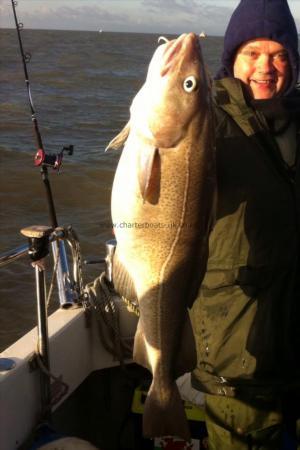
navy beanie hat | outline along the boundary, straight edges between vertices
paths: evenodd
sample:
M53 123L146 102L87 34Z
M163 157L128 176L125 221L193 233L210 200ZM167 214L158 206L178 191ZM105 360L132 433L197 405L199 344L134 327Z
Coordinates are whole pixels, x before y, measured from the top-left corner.
M234 12L229 22L224 39L224 48L222 58L222 66L216 75L216 79L227 77L233 77L233 65L236 52L241 45L247 41L258 38L266 38L278 42L283 45L288 52L292 73L292 78L289 90L293 89L298 79L299 64L298 43L298 35L295 22L289 8L287 0L241 0Z

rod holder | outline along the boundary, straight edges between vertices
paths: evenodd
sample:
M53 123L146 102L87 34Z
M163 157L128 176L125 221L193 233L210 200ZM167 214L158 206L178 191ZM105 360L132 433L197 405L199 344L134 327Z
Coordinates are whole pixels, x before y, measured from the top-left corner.
M117 242L114 238L110 240L106 241L106 255L105 259L106 267L105 269L106 277L110 283L113 283L113 259L116 248Z
M29 248L28 253L35 271L37 304L37 318L38 340L38 355L40 358L45 369L40 371L41 381L41 410L42 419L46 420L50 419L51 413L51 393L49 373L50 372L49 351L48 324L46 302L46 293L45 270L44 258L49 254L49 237L52 231L52 228L47 226L30 226L21 230L21 234L28 238L29 242Z

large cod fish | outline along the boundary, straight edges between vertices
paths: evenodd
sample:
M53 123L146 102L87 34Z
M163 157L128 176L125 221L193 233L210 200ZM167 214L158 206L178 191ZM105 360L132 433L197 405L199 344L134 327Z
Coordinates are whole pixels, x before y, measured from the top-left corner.
M215 176L215 164L213 120L211 106L211 87L205 70L198 37L191 32L158 46L152 58L145 83L132 102L129 123L125 128L107 147L116 148L125 144L116 172L113 185L111 209L117 245L113 267L114 284L116 291L130 299L134 294L139 303L140 317L135 337L133 356L134 361L150 370L153 376L145 404L143 418L143 434L149 438L172 434L189 440L190 433L182 402L175 380L184 373L193 370L196 364L195 344L187 309L194 301L206 269L208 249L208 236L214 218Z

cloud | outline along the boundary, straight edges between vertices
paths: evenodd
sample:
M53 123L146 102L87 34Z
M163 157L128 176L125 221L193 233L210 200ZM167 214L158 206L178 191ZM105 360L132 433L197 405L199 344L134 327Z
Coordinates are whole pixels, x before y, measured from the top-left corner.
M113 0L105 0L99 4L92 0L50 0L28 0L19 2L17 12L20 19L26 28L31 28L93 30L101 29L111 31L126 31L172 33L177 34L188 31L196 31L204 29L211 34L221 34L224 30L224 25L229 17L232 9L220 6L216 7L205 4L200 5L198 0ZM14 27L13 18L10 4L7 2L1 7L0 26L5 27Z
M204 29L210 33L208 34L223 34L226 26L232 13L234 5L231 1L228 6L211 4L207 2L199 2L199 0L142 0L142 4L147 12L148 15L153 17L153 20L158 20L158 22L167 27L171 24L173 28L176 25L179 32L186 31L196 31Z
M189 13L199 6L195 0L184 0L186 1L180 0L142 0L142 4L147 9L151 11L163 11L168 12L168 14L176 12L187 13L185 12Z
M26 28L35 28L96 30L100 28L111 31L128 31L151 32L173 33L177 34L184 31L196 31L200 28L208 28L204 22L211 25L210 33L222 33L225 21L224 14L229 17L231 10L227 8L209 6L205 4L200 7L199 0L113 0L105 0L99 4L92 0L50 0L28 0L19 2L17 12L20 19ZM6 2L1 8L0 27L14 27L10 3Z
M20 0L17 9L19 20L24 23L25 28L90 30L119 31L170 33L178 34L190 31L199 32L204 30L210 35L219 35L224 33L227 24L234 8L239 0L115 0L104 0L100 2L93 0ZM0 27L14 27L14 22L10 2L0 0Z
M115 27L129 19L126 15L116 12L112 12L99 6L90 6L90 3L76 7L71 6L75 2L64 0L64 4L69 2L70 6L59 6L59 3L53 2L50 7L48 2L35 1L31 8L26 8L21 4L17 12L19 20L23 23L26 28L72 29L89 30L99 29L104 23L108 30ZM7 26L14 26L12 13L9 7L1 7L0 11L1 15L1 19L0 24L2 27Z
M233 10L233 6L212 5L205 2L203 3L196 0L142 0L142 3L147 10L156 13L167 13L169 19L171 15L183 14L194 18L197 16L199 17L203 16L212 20L214 20L216 16L218 17L222 16L224 21L224 16L229 18Z

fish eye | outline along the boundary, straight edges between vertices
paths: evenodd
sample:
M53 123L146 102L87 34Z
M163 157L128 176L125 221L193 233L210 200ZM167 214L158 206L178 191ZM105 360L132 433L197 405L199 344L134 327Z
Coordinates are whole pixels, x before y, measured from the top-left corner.
M189 93L194 91L197 87L197 81L195 77L193 76L189 76L184 80L183 85L184 90Z

